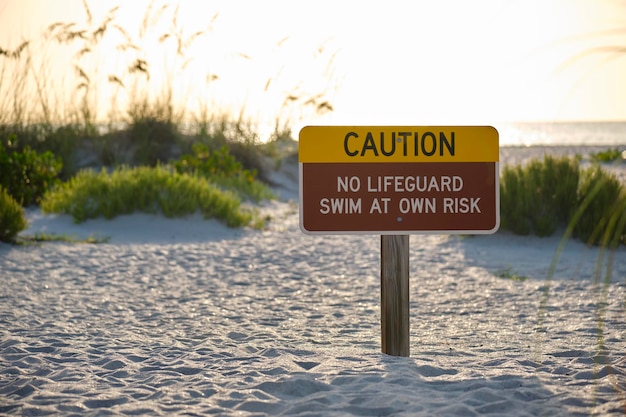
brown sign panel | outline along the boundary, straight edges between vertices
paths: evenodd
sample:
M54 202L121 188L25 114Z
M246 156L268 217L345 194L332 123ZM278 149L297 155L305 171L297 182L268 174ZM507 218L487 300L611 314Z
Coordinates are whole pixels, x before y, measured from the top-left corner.
M497 130L490 126L306 126L299 133L300 186L300 226L305 233L361 233L384 234L429 233L460 233L475 234L496 232L499 225L499 140Z
M301 185L301 228L308 233L362 233L385 234L425 233L494 233L499 225L499 201L498 162L384 163L368 163L304 163L300 165Z

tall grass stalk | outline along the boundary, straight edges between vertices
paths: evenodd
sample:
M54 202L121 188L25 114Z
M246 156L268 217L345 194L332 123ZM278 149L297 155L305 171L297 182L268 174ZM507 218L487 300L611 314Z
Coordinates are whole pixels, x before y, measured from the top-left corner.
M12 50L7 50L0 47L0 125L20 126L28 124L32 121L29 110L33 110L29 105L29 101L25 91L26 91L32 64L32 60L30 56L29 41L24 41L16 48Z
M626 194L622 193L601 221L596 226L587 243L590 245L595 244L600 236L600 242L593 275L593 291L596 301L596 329L597 333L596 342L596 350L594 356L594 373L598 375L601 367L609 365L608 352L604 336L605 331L606 311L609 287L613 277L613 268L616 250L625 237L622 233L626 228ZM541 346L542 336L549 330L545 328L545 321L551 286L558 263L566 244L572 236L581 218L610 180L608 177L603 177L594 184L572 216L560 240L550 265L542 291L538 315L536 333L538 337L537 346ZM614 373L608 367L611 384L621 399L626 413L626 394L620 386ZM624 306L626 310L626 299Z
M260 71L249 54L232 51L227 60L242 63L243 72L235 69L224 75L220 62L225 61L218 54L220 41L212 31L219 14L215 13L197 27L190 26L182 20L182 4L152 0L143 14L126 20L124 4L96 15L83 0L84 20L52 22L38 38L31 39L9 48L0 47L0 140L5 141L10 134L17 134L21 146L29 145L39 151L51 150L55 153L63 153L64 165L70 174L74 164L65 157L89 147L102 149L107 156L102 158L114 164L122 162L145 163L168 162L153 154L136 161L125 160L117 144L103 143L123 136L133 149L150 148L145 152L135 152L139 156L170 149L181 137L190 135L197 139L224 137L230 142L240 142L249 147L257 146L260 137L244 100L238 110L225 108L216 95L224 90L223 80L233 79L248 82L245 71ZM324 44L313 53L311 66L319 70L319 79L296 80L289 89L279 85L280 79L290 75L283 59L293 59L289 54L280 52L290 41L286 38L277 43L275 57L277 70L257 89L267 97L283 96L281 105L269 100L266 109L274 109L276 114L275 137L282 135L297 118L333 111L329 96L337 85L334 67L336 52ZM155 139L154 126L165 129L168 134ZM100 144L86 146L84 138L97 140ZM239 62L231 56L241 56ZM110 132L122 134L103 135Z

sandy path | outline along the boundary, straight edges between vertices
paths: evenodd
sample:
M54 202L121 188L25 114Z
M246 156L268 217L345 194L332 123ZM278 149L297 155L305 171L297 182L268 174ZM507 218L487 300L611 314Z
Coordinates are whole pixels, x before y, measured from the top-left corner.
M107 223L112 243L96 245L47 244L27 247L0 246L0 414L19 415L300 415L304 416L385 415L498 415L531 416L621 415L626 413L626 247L614 253L612 280L596 279L594 270L599 252L574 241L568 242L551 282L545 279L559 238L516 237L506 233L474 237L425 235L411 237L411 358L395 358L380 354L379 236L305 236L299 231L293 203L274 203L275 221L268 231L233 231L214 225L204 230L204 241L192 233L193 227L184 233L151 217L135 217L140 225L152 220L152 230L164 224L165 235L152 231L153 243L142 243L131 219ZM67 219L48 219L51 229Z

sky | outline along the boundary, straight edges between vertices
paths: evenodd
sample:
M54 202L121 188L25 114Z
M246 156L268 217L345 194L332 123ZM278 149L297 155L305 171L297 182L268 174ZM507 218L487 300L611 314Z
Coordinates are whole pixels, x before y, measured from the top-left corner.
M140 0L123 2L87 0L94 23L102 21L111 8L119 3L114 22L124 28L136 46L131 55L119 52L123 36L113 31L99 42L99 52L89 55L98 63L90 68L104 79L113 74L122 74L138 56L150 63L150 81L134 82L157 90L166 78L174 88L175 99L184 101L194 114L220 107L271 123L279 117L292 124L368 124L373 125L484 124L523 121L603 121L626 120L626 0L425 0L419 1L371 0L274 0L154 1L151 28L142 33L140 28L150 1ZM23 40L33 38L52 22L85 22L86 15L82 0L0 0L0 46L11 50ZM61 61L52 73L68 74L67 66L76 57L40 47L48 62ZM103 82L96 99L109 103L108 94L116 88L119 107L133 95L110 82ZM189 42L180 56L171 50L173 44L156 40L165 32L178 33ZM132 83L121 76L127 91Z

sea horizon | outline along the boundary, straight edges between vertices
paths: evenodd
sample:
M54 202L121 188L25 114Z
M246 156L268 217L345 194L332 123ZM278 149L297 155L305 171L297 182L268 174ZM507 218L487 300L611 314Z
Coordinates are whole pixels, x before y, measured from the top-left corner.
M492 124L498 131L500 135L500 146L622 146L626 145L626 121L552 121L548 122L516 122L496 123Z

